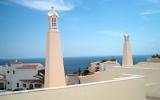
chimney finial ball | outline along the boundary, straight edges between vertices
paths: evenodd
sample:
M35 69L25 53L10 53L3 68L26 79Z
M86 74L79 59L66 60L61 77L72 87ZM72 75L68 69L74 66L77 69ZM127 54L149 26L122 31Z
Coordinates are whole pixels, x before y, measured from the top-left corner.
M56 11L55 10L54 6L51 6L51 8L48 13L48 16L54 16L54 15L58 17L58 15Z
M127 31L124 36L127 37L129 37L129 35Z

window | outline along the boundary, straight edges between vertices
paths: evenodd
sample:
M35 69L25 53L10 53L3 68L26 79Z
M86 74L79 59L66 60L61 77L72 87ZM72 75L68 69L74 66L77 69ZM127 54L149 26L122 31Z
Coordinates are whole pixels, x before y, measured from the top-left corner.
M56 18L52 18L52 27L55 26L56 26Z
M56 22L56 18L54 18L53 22L57 23Z
M52 24L52 28L54 26L53 22Z
M24 85L22 86L26 88L26 84L22 84Z
M56 26L56 23L53 23L54 26Z
M30 84L29 87L29 89L33 89L33 84Z
M4 90L5 88L5 87L4 83L0 83L0 90Z
M6 72L9 74L9 71Z
M15 71L13 69L13 74L15 74Z
M19 87L19 83L17 83L17 87Z
M40 84L35 84L35 88L41 88L43 86Z
M56 18L52 18L52 23L54 23L55 22L56 24Z

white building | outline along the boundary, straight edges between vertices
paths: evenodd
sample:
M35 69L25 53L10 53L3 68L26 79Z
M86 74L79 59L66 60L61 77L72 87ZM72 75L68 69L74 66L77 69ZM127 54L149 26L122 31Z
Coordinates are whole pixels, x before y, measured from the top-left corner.
M5 82L5 86L6 90L10 90L27 89L31 89L43 87L43 85L42 81L38 79L35 77L38 72L38 70L44 69L43 65L42 65L38 63L24 63L17 61L16 61L9 65L4 66L6 67L1 67L0 70L0 75L4 77L0 79L0 83L2 87L4 84Z
M91 63L91 67L90 65L89 70L91 72L103 71L105 71L109 70L110 67L121 67L121 65L115 60L116 61L111 61L110 60L106 61L102 62L103 61L98 61Z
M0 90L4 90L5 88L5 80L4 75L1 75L0 73Z
M5 88L5 67L4 66L0 66L0 90L6 89Z
M99 71L105 71L109 70L110 67L121 67L121 65L116 61L105 61L107 62L100 63L99 66Z

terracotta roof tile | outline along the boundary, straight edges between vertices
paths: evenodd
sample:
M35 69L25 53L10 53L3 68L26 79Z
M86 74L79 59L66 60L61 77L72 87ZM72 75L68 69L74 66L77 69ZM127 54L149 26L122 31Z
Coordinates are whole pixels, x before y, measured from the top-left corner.
M24 63L17 61L19 62L13 62L13 64L22 64Z
M18 69L36 69L38 66L38 64L23 64L22 66L17 68Z

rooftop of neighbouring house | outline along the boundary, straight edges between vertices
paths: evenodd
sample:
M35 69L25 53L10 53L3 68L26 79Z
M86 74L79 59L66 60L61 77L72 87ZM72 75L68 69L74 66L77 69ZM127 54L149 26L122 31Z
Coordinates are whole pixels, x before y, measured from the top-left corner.
M40 65L36 64L21 64L23 65L17 68L18 69L38 69L36 68Z
M11 65L12 66L16 65L17 67L15 68L20 69L37 69L38 68L43 69L44 67L42 64L38 63L24 63L18 60L16 60L12 62Z
M38 79L28 79L24 80L19 80L25 83L42 83L42 81Z

